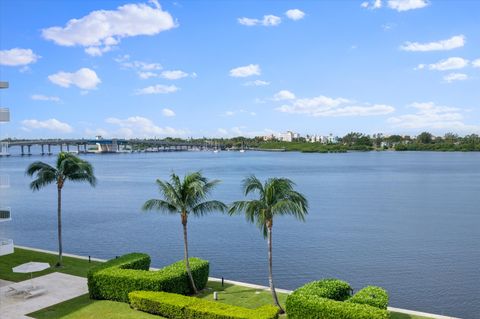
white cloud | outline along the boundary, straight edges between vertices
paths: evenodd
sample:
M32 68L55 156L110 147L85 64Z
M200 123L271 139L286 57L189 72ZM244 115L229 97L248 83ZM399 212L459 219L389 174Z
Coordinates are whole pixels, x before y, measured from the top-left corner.
M147 118L139 116L134 116L125 119L121 119L112 117L105 120L108 124L114 125L119 127L119 129L115 134L115 136L123 137L127 138L140 137L144 137L144 138L157 136L182 136L188 133L188 132L184 130L180 130L169 127L160 127L156 125L153 121Z
M361 7L371 9L380 9L382 6L382 0L371 0L370 2L366 1L365 1L361 3Z
M392 106L380 104L362 104L343 98L332 98L325 96L317 96L319 97L296 99L292 100L290 104L286 104L276 108L277 111L294 114L302 114L315 117L328 117L351 116L366 116L383 115L391 113L396 109Z
M154 94L164 94L173 93L179 90L179 88L174 85L170 85L170 86L158 84L158 85L149 86L141 89L136 90L135 94L137 95Z
M40 94L35 94L31 96L31 99L33 100L46 101L59 102L62 100L59 97L55 96L48 96Z
M247 26L254 26L260 24L261 21L257 19L250 18L244 17L237 19L238 23Z
M163 69L162 65L158 63L154 63L135 60L136 61L131 61L130 59L130 55L125 55L119 56L113 60L120 64L123 68L132 69L138 72L143 71L154 71Z
M148 71L146 72L138 72L138 76L142 79L148 79L153 77L157 77L158 76L157 74L153 72Z
M434 42L425 43L413 42L405 42L400 48L401 50L408 51L418 52L437 51L441 51L450 50L461 47L465 45L465 35L458 35L447 39Z
M477 59L473 61L472 62L473 67L480 68L480 59Z
M168 117L174 117L176 115L174 111L168 108L164 108L163 110L162 108L162 112L163 116Z
M278 26L281 22L281 18L277 16L273 15L264 15L263 20L244 17L240 18L237 19L238 23L247 26L255 26L259 25L266 26Z
M384 31L388 31L392 29L397 25L393 23L386 23L381 26Z
M432 102L414 102L408 107L415 109L415 113L392 117L387 120L393 127L400 128L420 130L428 129L432 129L468 132L476 131L480 130L480 126L464 124L464 117L460 108L444 106L439 106Z
M8 50L0 50L0 65L13 66L22 66L34 63L41 57L37 55L30 49L13 48Z
M269 82L262 80L256 80L254 81L249 81L244 83L245 86L266 86L270 85L270 82Z
M426 0L389 0L388 3L388 7L395 10L399 11L399 12L423 8L429 5L429 2Z
M157 1L148 1L151 5L143 3L135 4L126 4L119 7L115 10L103 10L93 11L81 18L68 21L64 27L56 26L42 30L42 35L45 39L50 40L61 46L84 46L87 54L98 56L110 50L113 46L118 44L122 38L131 37L142 35L155 35L161 32L174 28L176 25L171 15L167 12L162 10Z
M449 74L444 76L443 79L448 83L450 83L456 81L461 81L466 80L469 78L467 74L461 73L451 73Z
M410 10L423 8L429 5L429 2L426 0L387 0L387 7L401 12ZM373 0L369 1L365 1L361 3L361 7L371 9L379 9L383 7L382 0Z
M281 90L274 95L273 99L276 101L287 100L291 100L295 99L295 94L287 90Z
M298 9L291 9L287 11L286 10L285 14L288 18L295 21L300 20L304 18L305 14L304 12Z
M233 110L235 111L229 110L231 111L226 111L223 115L223 116L230 117L241 114L247 114L251 116L256 116L256 113L254 112L248 111L244 109L240 109L238 110Z
M266 15L263 17L262 24L262 25L267 26L276 26L280 24L281 22L281 18L277 16L273 15Z
M261 75L261 70L259 65L257 64L248 64L250 65L238 67L230 70L230 76L233 77L247 77L255 75Z
M190 74L181 70L166 70L161 72L157 72L163 69L162 65L158 63L147 62L135 60L136 61L131 61L129 55L123 55L113 59L118 63L124 68L133 70L137 72L138 76L142 79L146 79L156 77L158 77L170 80L175 80L187 77L189 76L193 78L197 76L195 72Z
M430 70L434 70L443 71L448 70L461 69L467 66L469 62L469 61L460 57L452 57L445 59L433 64L429 64L428 67ZM423 69L428 66L424 64L417 65L417 69Z
M72 73L68 72L61 71L55 74L48 76L48 79L53 83L62 87L68 88L73 85L81 89L88 90L95 89L101 82L100 78L97 76L96 72L88 68L82 68L77 71Z
M183 71L179 70L169 70L161 72L160 77L171 80L175 80L190 76L189 75L189 74Z
M62 122L56 119L52 118L44 121L40 121L35 119L30 119L24 120L20 123L22 123L22 129L27 130L25 131L30 131L33 129L45 129L59 132L64 133L69 133L73 131L73 129L69 124Z

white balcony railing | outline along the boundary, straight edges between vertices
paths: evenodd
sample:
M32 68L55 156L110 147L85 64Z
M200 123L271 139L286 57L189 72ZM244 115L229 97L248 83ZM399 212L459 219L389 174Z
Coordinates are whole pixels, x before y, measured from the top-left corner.
M14 247L13 240L11 239L0 239L0 256L1 256L13 253L14 251Z

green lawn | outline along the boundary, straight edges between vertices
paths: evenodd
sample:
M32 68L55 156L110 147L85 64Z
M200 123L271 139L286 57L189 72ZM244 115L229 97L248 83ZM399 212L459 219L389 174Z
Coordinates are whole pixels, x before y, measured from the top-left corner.
M55 319L59 318L66 319L92 319L96 318L109 319L162 319L162 317L152 315L131 309L128 304L119 302L90 300L87 294L41 310L28 315L34 318L43 319ZM209 282L206 289L201 292L198 297L213 300L213 291L219 292L219 302L250 308L256 308L268 303L272 303L271 295L269 291L255 289L228 284L222 287L220 282ZM15 281L22 281L30 278L30 274L17 274L12 272L11 268L23 263L31 261L47 262L54 266L57 260L57 255L55 255L16 248L14 254L3 256L0 257L0 279ZM64 273L85 277L89 269L99 263L69 257L64 257L64 265L61 269L53 267L44 271L33 274L35 277L58 271ZM397 313L391 313L391 319L428 319L428 318L413 316ZM281 304L284 305L287 295L279 293L278 296Z
M112 319L116 318L121 319L162 319L162 317L134 310L130 308L128 304L119 302L100 300L102 301L91 300L87 294L41 310L27 315L38 319L56 319L60 318L65 319L95 319L99 318L106 319Z
M16 266L30 261L41 262L48 262L52 267L43 271L32 274L35 277L42 276L56 271L77 276L86 277L88 270L99 263L97 262L92 262L90 263L86 260L68 257L63 257L63 267L59 268L55 268L54 266L57 262L57 255L16 248L13 254L2 256L0 258L0 279L2 279L16 282L25 280L30 278L30 274L14 273L12 272L12 268Z

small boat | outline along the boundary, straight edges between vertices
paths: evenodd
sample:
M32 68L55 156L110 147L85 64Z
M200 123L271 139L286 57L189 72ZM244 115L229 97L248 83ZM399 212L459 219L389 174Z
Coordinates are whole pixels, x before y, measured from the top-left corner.
M244 153L245 151L244 147L244 143L242 141L242 147L239 151L240 153Z

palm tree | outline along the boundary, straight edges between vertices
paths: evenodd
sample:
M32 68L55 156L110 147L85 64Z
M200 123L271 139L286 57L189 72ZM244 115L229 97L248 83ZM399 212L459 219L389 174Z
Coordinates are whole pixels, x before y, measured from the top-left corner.
M243 189L245 197L251 193L258 193L259 197L256 199L241 201L237 201L232 204L229 210L229 215L244 213L248 222L255 223L261 229L265 238L267 238L268 246L269 283L274 303L280 308L280 313L285 313L278 300L273 281L272 260L272 232L273 220L275 216L292 215L299 220L304 221L307 214L308 203L305 197L294 189L295 184L291 180L284 178L271 178L266 180L264 184L253 175L243 180Z
M39 161L32 163L27 169L26 174L30 176L36 175L34 180L30 183L30 187L33 191L37 191L46 186L52 183L56 183L57 187L57 212L58 234L58 261L57 266L62 266L62 223L61 219L62 207L61 203L62 195L62 191L65 181L69 180L73 182L88 182L91 186L95 186L96 182L92 165L88 162L77 157L77 156L64 152L60 152L58 155L55 167L43 162Z
M154 209L167 214L180 214L181 222L183 226L184 246L184 259L186 268L194 294L198 293L190 268L188 248L187 229L188 216L192 214L195 216L201 216L213 211L225 211L228 207L223 203L216 200L206 200L212 190L220 181L216 180L210 181L199 172L195 172L184 175L183 182L176 174L172 173L170 177L170 182L157 179L156 183L158 184L162 199L151 199L145 202L142 209L146 211Z

